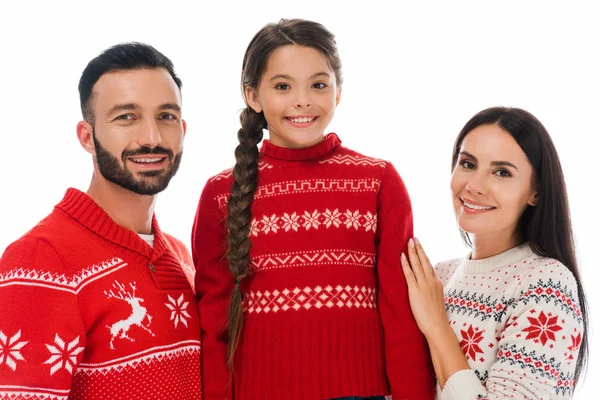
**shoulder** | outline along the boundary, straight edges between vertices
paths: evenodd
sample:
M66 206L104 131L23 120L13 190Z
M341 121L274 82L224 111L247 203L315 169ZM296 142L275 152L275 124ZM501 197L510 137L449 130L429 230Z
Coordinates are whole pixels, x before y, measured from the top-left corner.
M557 287L568 288L577 292L577 282L572 272L562 263L555 259L538 255L534 253L524 261L516 277L520 283L519 286L521 291L535 287L539 289L541 287L548 287L547 292L550 293L550 287Z
M0 258L0 274L8 271L21 270L33 270L53 272L58 272L63 273L64 265L60 256L57 250L57 245L52 234L42 227L38 225L15 241L8 246Z
M448 280L456 271L459 265L463 258L455 258L457 259L452 259L440 262L435 265L434 268L436 275L441 282L445 285Z
M368 168L372 167L384 169L392 164L388 161L368 156L348 148L340 145L338 148L326 157L319 161L319 163L326 164L340 165L362 167Z
M515 307L522 305L535 305L540 307L545 305L549 307L562 310L562 312L572 315L576 320L580 321L582 316L579 299L577 282L572 272L561 262L552 258L534 255L528 261L527 266L521 270L520 276L517 277L518 284L514 294L515 302Z
M163 232L166 241L168 242L172 249L176 254L182 261L187 260L189 255L189 251L186 245L180 240L169 234Z

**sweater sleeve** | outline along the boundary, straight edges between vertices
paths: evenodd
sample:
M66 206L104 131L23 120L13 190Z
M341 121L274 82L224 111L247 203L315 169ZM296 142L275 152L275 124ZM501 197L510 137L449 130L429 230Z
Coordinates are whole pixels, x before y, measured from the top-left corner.
M229 370L226 364L227 350L227 321L229 300L234 287L234 281L226 260L226 233L224 215L220 211L209 182L205 186L201 195L192 232L192 256L196 270L195 283L198 299L198 306L200 318L202 349L201 357L202 363L202 377L203 399L208 400L215 400L232 399L232 388Z
M394 400L417 400L433 399L435 390L434 375L426 340L420 331L412 314L409 302L407 286L400 264L400 254L407 251L407 242L413 235L413 225L411 205L405 185L393 165L388 162L378 195L378 226L376 235L377 257L377 269L379 285L378 298L378 305L384 329L386 369Z
M573 382L583 331L583 325L575 281L569 270L560 263L554 262L553 265L538 266L530 271L518 286L512 301L507 304L507 323L499 334L497 359L490 368L487 380L483 386L473 370L465 370L457 372L448 379L442 393L442 400L500 399L511 398L545 399L571 399L573 394Z
M54 248L43 239L28 237L24 237L9 246L0 259L0 399L43 398L67 398L71 391L73 375L82 359L86 343L86 335L76 294L62 283L67 281L64 271L64 266Z

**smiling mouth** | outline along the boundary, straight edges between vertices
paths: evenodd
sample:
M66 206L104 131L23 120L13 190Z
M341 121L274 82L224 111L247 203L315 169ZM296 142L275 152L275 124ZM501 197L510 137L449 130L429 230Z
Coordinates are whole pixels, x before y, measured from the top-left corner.
M463 199L461 199L462 202L465 207L472 210L479 211L485 211L492 210L496 209L496 207L490 206L476 205L468 202Z
M147 157L128 157L128 160L134 163L142 165L149 165L162 163L163 161L167 159L167 156L157 156L151 157L145 156Z
M298 124L303 124L310 123L318 119L318 116L311 116L313 117L306 116L303 116L299 117L285 117L285 119L293 123Z

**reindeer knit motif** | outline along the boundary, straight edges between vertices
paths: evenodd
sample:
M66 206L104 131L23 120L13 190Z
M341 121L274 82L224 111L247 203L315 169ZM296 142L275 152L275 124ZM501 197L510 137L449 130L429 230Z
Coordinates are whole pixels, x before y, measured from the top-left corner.
M435 386L427 345L412 316L399 257L412 233L412 217L410 201L400 176L389 162L367 157L344 147L336 134L329 134L317 145L302 149L281 148L266 140L262 144L259 162L259 176L249 223L251 243L249 276L242 280L244 324L235 362L234 374L230 375L226 363L227 348L226 331L229 299L235 283L224 256L227 248L225 222L232 177L230 172L224 172L209 179L201 196L193 232L192 251L197 268L196 285L199 297L203 349L202 360L204 398L213 400L234 399L238 400L271 399L297 400L393 394L395 400L433 400Z
M195 400L201 398L199 321L194 291L185 273L192 265L190 254L182 243L161 231L154 217L152 223L155 238L153 249L135 233L118 225L87 195L75 189L68 189L63 199L45 219L6 249L0 261L0 400L161 399Z
M487 259L470 260L470 255L465 258L441 263L436 266L436 274L444 285L446 308L449 322L459 341L471 369L457 372L449 378L443 390L438 385L438 399L445 400L485 399L495 400L508 399L552 400L572 398L574 373L583 331L582 316L579 304L576 282L570 271L558 261L535 254L528 244L524 244Z

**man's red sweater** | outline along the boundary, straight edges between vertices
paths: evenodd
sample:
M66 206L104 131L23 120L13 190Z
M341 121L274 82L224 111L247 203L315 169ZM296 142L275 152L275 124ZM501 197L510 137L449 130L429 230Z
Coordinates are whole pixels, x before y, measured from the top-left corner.
M134 232L118 225L87 195L75 189L69 189L64 198L44 220L7 248L0 260L0 399L74 399L98 400L141 399L163 399L196 400L200 398L200 357L199 324L194 292L182 269L192 260L183 244L160 230L157 221L153 219L154 244L153 249Z
M228 171L210 178L201 195L193 231L192 245L201 320L203 387L204 398L211 400L282 399L293 400L393 394L393 400L434 398L434 379L427 346L410 311L406 284L399 261L413 230L410 200L401 178L390 163L364 156L344 147L336 134L328 134L322 142L310 148L298 149L281 148L265 140L260 153L259 184L251 211L251 273L241 284L244 301L244 325L232 376L226 366L226 329L229 298L234 287L234 279L227 266L225 220L232 177Z

